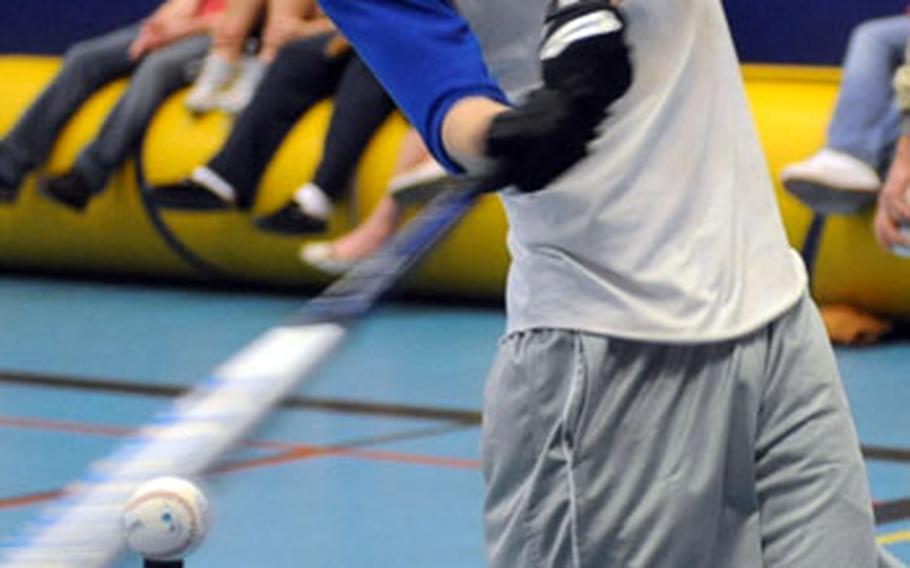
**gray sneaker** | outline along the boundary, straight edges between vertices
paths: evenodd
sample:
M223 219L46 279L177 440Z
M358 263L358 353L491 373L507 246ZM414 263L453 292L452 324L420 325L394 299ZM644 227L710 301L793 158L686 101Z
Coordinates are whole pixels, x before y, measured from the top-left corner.
M238 114L248 105L266 72L268 65L254 57L249 57L243 61L238 75L232 84L218 97L218 104L221 109L230 114Z
M185 106L192 112L196 114L203 114L219 108L219 98L222 92L230 83L237 73L236 64L215 55L210 55L205 61L199 74L185 100Z

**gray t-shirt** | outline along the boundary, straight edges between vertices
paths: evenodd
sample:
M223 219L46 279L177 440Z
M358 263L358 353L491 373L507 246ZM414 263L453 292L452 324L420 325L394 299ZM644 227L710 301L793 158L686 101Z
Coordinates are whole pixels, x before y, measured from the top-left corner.
M625 0L624 5L635 74L632 89L615 105L588 157L544 191L527 195L507 190L502 196L510 223L509 246L512 257L507 293L509 331L533 328L565 328L656 342L705 342L737 337L759 328L793 305L805 290L807 277L800 259L788 246L774 197L771 180L749 109L734 48L719 0ZM537 51L547 0L456 0L456 5L479 37L492 72L511 96L518 97L539 83Z

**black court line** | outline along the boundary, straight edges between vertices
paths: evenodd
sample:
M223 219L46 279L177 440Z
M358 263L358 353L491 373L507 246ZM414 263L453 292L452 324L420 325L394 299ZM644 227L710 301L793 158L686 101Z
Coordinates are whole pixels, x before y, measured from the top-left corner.
M875 519L876 525L886 524L910 519L910 499L900 499L896 500L876 503L874 506Z
M293 396L285 399L282 403L282 408L317 410L341 413L413 419L421 419L443 421L472 426L481 424L481 415L479 411L460 409L385 403L375 403L346 400ZM62 389L168 398L180 396L189 390L186 386L170 384L153 384L114 380L22 372L0 371L0 383L28 386L37 386Z
M348 414L357 414L444 421L472 426L481 424L481 412L474 410L382 403L372 403L348 400L294 396L283 400L281 407L291 409L313 409ZM187 392L189 387L173 384L156 384L94 378L78 377L16 371L0 371L0 383L28 386L34 386L73 390L81 390L115 394L135 395L165 398L174 398ZM861 449L864 458L871 461L910 463L910 449L863 445Z
M861 448L863 456L868 460L897 462L904 463L910 463L910 449L891 448L863 445Z
M283 400L281 407L292 409L314 409L349 414L359 414L445 421L468 425L480 425L482 412L474 410L380 403L370 403L358 401L294 396ZM94 378L78 377L16 371L0 371L0 383L28 386L37 386L53 388L166 398L177 397L189 391L186 386L171 384L156 384ZM910 463L910 449L863 445L861 449L866 460L904 463Z
M283 406L287 408L316 409L344 413L431 419L453 422L458 426L444 426L397 433L345 442L324 447L328 451L367 447L398 441L439 435L478 425L481 418L480 411L460 410L308 398L304 397L292 397L284 401ZM174 385L147 384L99 379L91 379L18 372L0 371L0 383L123 394L171 398L186 392L186 387ZM881 525L910 519L910 498L875 503L874 508L876 525ZM244 460L224 463L214 468L215 473L290 462L303 458L298 452L282 452L264 459ZM875 446L862 446L864 458L871 460L910 463L910 450ZM26 495L8 499L11 505L30 504L33 500ZM54 497L54 492L41 493L40 501Z

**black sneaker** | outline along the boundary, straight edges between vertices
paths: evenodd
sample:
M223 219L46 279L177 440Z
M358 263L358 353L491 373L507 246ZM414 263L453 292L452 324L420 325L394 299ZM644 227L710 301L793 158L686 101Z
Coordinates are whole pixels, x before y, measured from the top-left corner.
M9 204L15 202L17 198L18 194L18 186L14 187L5 185L1 180L0 183L0 205L5 204Z
M22 168L18 165L18 161L14 159L6 146L0 141L0 204L8 204L16 201L24 172L22 172Z
M83 211L95 193L85 178L75 170L66 174L41 180L39 190L41 194L65 206L78 211Z
M324 232L328 226L327 220L314 217L304 212L296 202L292 200L276 211L271 214L254 218L253 223L256 227L264 231L286 234L303 234Z
M229 209L235 204L231 201L226 200L206 186L190 178L187 178L175 184L154 187L150 195L152 203L162 208L179 210L200 211L211 211Z

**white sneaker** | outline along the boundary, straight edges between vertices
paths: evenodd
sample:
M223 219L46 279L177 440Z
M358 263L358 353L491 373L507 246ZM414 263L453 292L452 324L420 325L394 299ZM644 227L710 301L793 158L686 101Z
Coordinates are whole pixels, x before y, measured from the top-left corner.
M235 64L221 57L215 55L211 55L206 58L200 73L185 100L186 107L193 113L202 114L218 108L219 104L219 97L222 91L232 80L236 72Z
M229 88L220 94L218 106L227 113L238 114L247 106L252 99L258 86L265 74L268 65L254 57L247 57L241 64L239 73Z
M340 275L351 269L358 262L353 260L337 259L334 254L331 242L317 242L303 245L300 250L299 255L302 262L311 266L325 273L333 275Z
M824 148L808 159L788 166L781 172L781 181L787 190L815 211L826 214L844 214L853 213L874 202L882 183L877 173L866 163L848 154L827 148Z
M388 187L388 191L398 204L404 205L421 204L429 201L445 188L441 186L435 186L429 182L445 179L448 175L446 170L434 160L430 159L402 173L391 180Z
M297 203L301 210L307 215L321 220L328 221L331 216L333 208L333 204L331 199L319 186L312 182L308 182L296 190L293 196L293 201Z
M440 178L446 176L447 172L439 163L432 159L427 160L393 178L389 183L388 190L393 193L409 185Z

